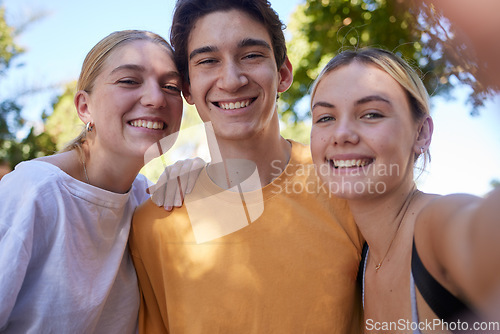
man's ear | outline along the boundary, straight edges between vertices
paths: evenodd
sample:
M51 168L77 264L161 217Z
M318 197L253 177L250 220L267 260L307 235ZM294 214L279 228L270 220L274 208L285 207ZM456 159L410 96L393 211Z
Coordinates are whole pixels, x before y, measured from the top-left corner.
M433 131L433 121L431 116L426 116L419 126L418 133L414 146L414 151L416 154L420 154L422 150L427 150L429 147L431 142Z
M293 70L292 65L287 55L284 62L282 65L279 70L280 80L278 87L278 92L281 93L286 91L291 85L293 81Z
M186 79L183 83L182 88L182 93L187 103L191 105L194 105L194 100L193 102L192 96L190 90L190 86L189 81L188 83Z
M89 95L86 91L80 90L75 94L74 103L79 117L85 124L92 121L92 116L90 112L88 102L89 104Z

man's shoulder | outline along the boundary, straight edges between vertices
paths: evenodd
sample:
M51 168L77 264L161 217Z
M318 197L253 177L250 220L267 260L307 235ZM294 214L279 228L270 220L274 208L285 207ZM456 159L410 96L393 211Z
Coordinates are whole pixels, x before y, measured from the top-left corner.
M292 149L290 161L294 161L297 163L301 163L307 165L309 165L313 163L310 149L310 146L293 140L287 139L291 144L292 145Z
M149 249L157 247L167 241L175 241L190 227L189 218L186 211L185 204L181 207L168 211L164 209L165 208L157 206L150 198L136 208L132 220L132 224L130 234L130 244L133 255L137 256L139 249Z
M160 221L173 219L178 216L181 216L185 211L185 204L181 207L168 211L164 207L156 205L150 198L144 202L137 207L134 213L133 218L133 224L142 224L146 222Z

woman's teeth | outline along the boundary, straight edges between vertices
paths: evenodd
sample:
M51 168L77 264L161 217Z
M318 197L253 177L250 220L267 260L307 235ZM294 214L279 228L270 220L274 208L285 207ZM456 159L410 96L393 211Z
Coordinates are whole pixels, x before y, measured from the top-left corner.
M135 127L141 127L151 129L163 129L165 124L164 122L153 121L139 120L135 120L130 122L129 123L129 124Z
M345 168L358 167L362 167L367 165L372 162L372 159L353 159L351 160L332 160L335 168Z

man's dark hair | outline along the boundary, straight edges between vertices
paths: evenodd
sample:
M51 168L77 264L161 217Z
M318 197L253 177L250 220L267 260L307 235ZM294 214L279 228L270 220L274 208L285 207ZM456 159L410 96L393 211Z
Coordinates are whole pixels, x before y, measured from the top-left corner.
M270 35L276 63L278 69L282 66L285 60L287 51L283 32L284 26L280 20L278 15L272 8L270 4L267 0L178 0L175 7L170 35L171 44L174 49L174 57L176 65L186 81L189 82L188 63L188 50L187 52L188 39L196 21L200 18L210 13L235 9L243 11L265 26Z

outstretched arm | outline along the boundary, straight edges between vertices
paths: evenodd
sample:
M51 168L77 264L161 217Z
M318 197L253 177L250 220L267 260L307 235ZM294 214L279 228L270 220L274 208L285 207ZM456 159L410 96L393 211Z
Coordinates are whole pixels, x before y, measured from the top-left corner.
M459 298L470 303L484 313L491 315L491 303L496 302L490 298L496 293L496 298L500 304L500 189L496 189L485 198L481 198L469 195L459 194L440 197L427 205L420 214L415 225L415 243L423 262L429 271L442 285Z

